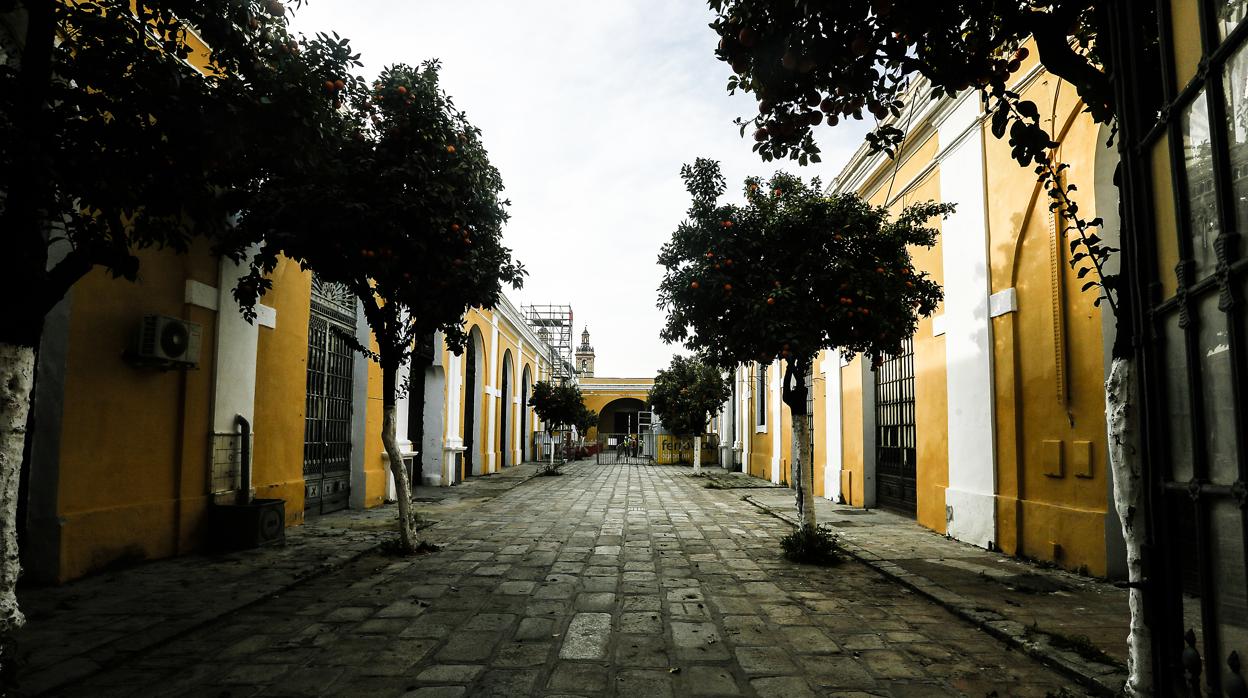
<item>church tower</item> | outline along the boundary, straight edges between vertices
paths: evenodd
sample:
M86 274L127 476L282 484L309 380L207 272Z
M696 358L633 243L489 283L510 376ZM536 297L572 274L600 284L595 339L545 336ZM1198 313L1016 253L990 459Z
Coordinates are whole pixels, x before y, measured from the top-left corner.
M581 338L581 343L577 348L575 353L576 369L579 376L591 378L594 376L594 365L595 357L594 350L590 343L589 333L587 327L583 331Z

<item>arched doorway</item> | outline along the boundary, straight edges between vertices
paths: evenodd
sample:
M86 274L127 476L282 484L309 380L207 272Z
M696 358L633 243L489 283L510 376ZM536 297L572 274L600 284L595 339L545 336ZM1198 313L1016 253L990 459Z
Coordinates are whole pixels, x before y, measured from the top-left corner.
M532 459L529 419L530 408L528 404L531 390L532 378L530 368L526 365L523 370L521 388L520 421L521 457L522 461L528 461Z
M502 453L501 462L501 467L508 467L513 464L514 442L511 427L514 423L510 418L514 405L512 394L513 387L512 374L512 356L510 350L504 352L502 367L500 422L500 441Z
M483 389L484 370L483 363L484 348L480 330L474 326L470 332L465 353L465 388L463 421L464 425L464 462L463 473L464 477L477 474L476 453L479 443L477 438L481 421L481 396Z
M642 400L635 398L619 398L608 403L599 411L598 430L599 434L610 433L616 434L625 433L636 433L638 423L638 412L646 410L646 405Z

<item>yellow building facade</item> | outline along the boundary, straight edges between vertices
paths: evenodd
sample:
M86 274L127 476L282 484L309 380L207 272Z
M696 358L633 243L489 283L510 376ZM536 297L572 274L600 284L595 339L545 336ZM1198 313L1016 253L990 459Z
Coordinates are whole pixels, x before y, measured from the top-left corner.
M338 509L375 507L393 498L392 480L381 447L381 381L378 366L350 350L343 334L368 343L370 335L355 300L286 260L278 266L255 323L245 322L230 293L242 269L209 253L205 246L180 255L164 251L142 251L140 280L127 284L96 270L79 282L47 319L34 398L34 425L29 472L22 496L23 552L28 579L62 582L114 565L175 555L209 547L221 533L216 513L249 492L252 500L280 500L286 527ZM427 484L449 484L523 461L531 449L531 434L540 428L526 404L531 383L550 373L549 353L505 299L496 311L473 310L464 318L473 346L464 356L454 356L438 338L436 361L424 371L437 377L426 382L424 416L402 403L399 440L416 455L403 430L414 421L435 424L420 480ZM156 361L137 348L154 316L166 328L188 332L197 348L176 361ZM472 468L456 474L442 463L468 463ZM464 404L473 404L472 427L464 423Z
M914 518L920 525L970 543L1101 575L1122 573L1122 542L1110 501L1111 483L1107 466L1103 387L1113 329L1069 265L1070 250L1033 171L1010 159L1008 144L991 136L974 92L955 99L915 99L906 141L896 160L861 149L835 179L830 191L852 191L897 213L909 203L930 200L957 203L957 212L937 225L942 232L934 248L912 250L915 266L943 286L946 296L931 318L922 318L906 352L874 369L860 358L821 353L808 382L814 412L815 495L861 507L885 507ZM1037 104L1058 144L1057 159L1070 164L1067 183L1076 185L1083 215L1106 218L1106 238L1117 235L1116 193L1110 180L1118 159L1071 89L1032 62L1020 70L1014 89ZM725 462L774 483L792 483L790 412L780 399L783 362L765 366L747 365L735 370L733 398L716 424L731 452Z

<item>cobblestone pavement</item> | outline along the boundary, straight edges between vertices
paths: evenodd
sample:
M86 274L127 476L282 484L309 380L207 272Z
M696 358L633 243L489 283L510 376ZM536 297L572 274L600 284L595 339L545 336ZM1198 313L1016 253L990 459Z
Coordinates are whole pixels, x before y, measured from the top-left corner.
M396 511L392 506L365 510L348 510L312 519L287 531L284 545L216 555L197 554L156 561L102 573L58 587L18 588L19 601L28 621L19 634L20 682L24 692L37 694L80 679L166 641L211 624L222 617L307 580L339 568L394 537ZM465 512L529 479L537 472L538 464L528 463L451 488L415 487L416 512L430 522Z
M949 608L962 618L1113 695L1125 682L1129 614L1126 590L1105 581L1038 565L957 541L917 525L914 520L882 510L864 510L819 499L816 504L817 520L829 526L852 555L890 578ZM745 490L748 501L789 521L795 520L793 491L786 489ZM721 479L758 480L737 474Z
M445 549L412 559L370 554L63 690L63 695L630 696L1023 696L1068 695L1064 678L857 561L826 569L793 565L778 555L778 538L791 527L742 500L740 491L708 489L685 468L581 463L568 466L563 477L539 477L443 520L425 532Z

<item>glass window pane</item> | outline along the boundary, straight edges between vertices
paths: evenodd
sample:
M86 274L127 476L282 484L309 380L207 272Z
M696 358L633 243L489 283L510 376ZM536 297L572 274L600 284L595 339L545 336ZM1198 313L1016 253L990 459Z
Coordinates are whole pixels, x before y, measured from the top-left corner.
M1230 59L1225 68L1223 83L1226 98L1228 138L1235 206L1236 224L1240 231L1248 230L1248 47L1241 47Z
M1198 344L1204 411L1204 429L1210 480L1216 483L1229 484L1237 480L1237 473L1235 411L1230 347L1225 313L1218 309L1218 296L1215 291L1202 298L1198 305L1199 321Z
M1214 270L1215 260L1213 243L1218 231L1217 213L1206 94L1202 91L1194 101L1182 112L1182 131L1188 207L1188 234L1191 238L1192 258L1195 262L1197 279L1207 276Z
M1193 476L1191 446L1191 421L1189 397L1189 388L1186 371L1187 361L1184 342L1185 334L1178 324L1178 314L1174 313L1164 320L1164 349L1165 365L1158 368L1164 372L1166 385L1166 415L1169 420L1168 434L1170 449L1170 466L1168 475L1171 479L1181 482L1189 481Z
M1224 497L1219 497L1211 502L1210 525L1211 563L1216 610L1217 628L1222 656L1218 658L1217 664L1225 670L1227 657L1233 649L1239 651L1242 660L1248 644L1248 581L1245 577L1245 542L1243 538L1243 515L1234 501Z
M1221 0L1217 5L1217 27L1220 41L1225 39L1244 18L1248 11L1248 4L1242 0Z

